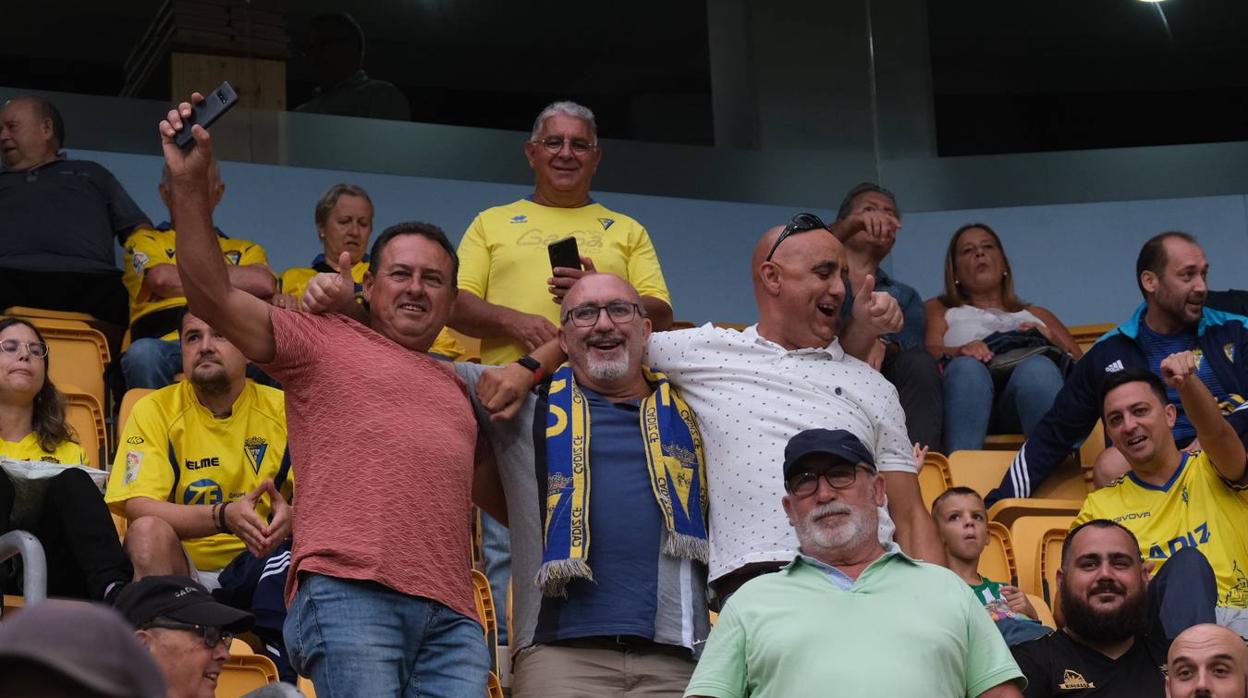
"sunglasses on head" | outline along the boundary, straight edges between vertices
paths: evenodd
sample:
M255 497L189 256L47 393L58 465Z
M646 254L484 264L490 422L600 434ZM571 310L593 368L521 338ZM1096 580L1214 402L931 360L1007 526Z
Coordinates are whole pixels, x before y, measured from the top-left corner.
M818 229L823 229L831 232L829 227L815 214L805 212L796 214L784 228L771 247L764 261L770 261L780 244L791 235Z

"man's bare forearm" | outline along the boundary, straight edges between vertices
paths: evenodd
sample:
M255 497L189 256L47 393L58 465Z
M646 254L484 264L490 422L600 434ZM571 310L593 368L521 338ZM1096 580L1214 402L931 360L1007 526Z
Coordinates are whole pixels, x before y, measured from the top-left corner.
M515 311L509 308L489 303L473 293L460 289L451 320L448 324L454 329L468 336L484 339L491 339L510 336L507 330L510 318Z

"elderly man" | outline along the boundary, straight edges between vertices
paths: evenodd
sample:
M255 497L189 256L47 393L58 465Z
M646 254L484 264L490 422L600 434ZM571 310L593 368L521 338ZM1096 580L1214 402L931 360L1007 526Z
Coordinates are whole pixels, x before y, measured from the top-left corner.
M164 388L182 368L178 340L178 326L186 304L176 266L176 237L168 167L162 167L161 179L158 189L161 199L169 210L170 221L162 223L155 228L136 231L126 242L123 281L130 296L130 346L122 358L121 364L128 388ZM219 246L226 261L231 284L263 299L271 298L277 287L263 247L251 241L228 237L218 229ZM226 187L215 165L210 174L211 205L215 209L224 195Z
M1248 652L1243 639L1228 629L1212 624L1192 626L1176 637L1169 650L1166 689L1166 698L1248 698Z
M231 641L236 634L250 629L254 621L252 615L217 602L206 590L192 579L182 576L152 576L130 585L118 596L116 607L136 629L135 635L149 651L161 669L168 687L168 698L213 698L224 662L229 656Z
M459 696L482 692L488 678L489 658L474 603L470 570L469 514L478 429L462 383L447 366L425 354L451 313L456 294L457 257L441 229L421 222L388 227L374 242L364 286L371 328L341 315L316 316L277 308L231 285L212 226L208 173L212 158L209 132L193 125L194 147L184 152L172 140L193 108L182 102L160 125L164 154L172 175L181 278L191 309L285 386L291 454L298 471L293 525L296 530L286 597L291 605L284 632L296 671L311 676L319 695L398 696L410 685L429 696Z
M1106 433L1131 467L1127 474L1110 485L1088 495L1074 523L1101 518L1114 520L1131 530L1140 541L1140 553L1162 572L1170 572L1182 552L1205 558L1217 578L1214 589L1196 580L1181 582L1185 596L1216 607L1217 622L1248 636L1248 503L1241 494L1246 481L1245 448L1231 423L1223 417L1216 401L1198 374L1202 361L1190 351L1163 358L1160 367L1165 382L1148 370L1128 369L1114 373L1104 382L1103 413ZM1167 398L1167 387L1177 390L1185 412L1195 429L1202 451L1180 452L1172 435L1177 411ZM1165 628L1170 637L1201 619L1186 618Z
M809 695L815 687L824 687L846 696L1019 696L1020 673L998 631L968 587L949 570L906 557L893 543L884 548L877 537L877 508L883 503L885 487L869 450L852 433L842 430L813 429L797 433L784 448L782 507L801 544L795 558L780 571L747 582L723 609L685 695L730 698Z
M847 290L846 305L853 304L852 288L860 286L868 275L874 276L876 290L887 292L896 299L903 313L904 323L900 331L882 336L866 360L896 387L905 417L910 442L937 447L942 443L943 413L940 369L935 359L924 347L925 312L922 297L910 286L892 278L879 266L893 248L901 222L901 212L893 193L873 183L862 183L852 188L844 197L831 230L846 247L850 285Z
M784 516L765 502L783 496L783 480L763 466L799 430L831 426L846 429L868 445L886 486L889 511L881 513L881 541L890 541L895 527L900 546L911 556L944 563L944 551L920 495L915 464L895 389L879 373L853 356L866 356L879 334L895 331L901 323L897 300L873 289L874 278L868 275L857 292L848 330L838 339L846 263L843 247L816 216L801 213L787 226L772 228L757 242L752 259L754 289L761 322L741 332L706 325L695 329L656 333L648 341L648 365L667 374L698 416L705 442L709 482L712 588L721 601L754 576L779 569L790 561L798 545ZM503 379L519 372L509 371L478 386L484 405L504 415L513 411L533 380L518 383Z
M618 276L600 273L582 277L563 298L559 341L570 362L544 381L537 394L529 394L516 419L496 420L478 403L478 422L493 444L506 496L512 556L513 592L511 650L513 654L513 694L516 698L597 695L682 695L709 627L705 596L707 545L705 522L707 495L701 439L694 416L662 374L649 371L641 362L652 327L636 290ZM500 369L457 363L456 368L471 386L484 372L528 370L516 364Z
M1098 518L1078 526L1067 536L1062 549L1061 567L1057 573L1057 591L1066 626L1054 633L1013 647L1014 655L1027 678L1026 698L1072 695L1091 695L1124 698L1146 698L1163 696L1166 640L1150 619L1148 578L1134 535L1120 524Z
M1172 231L1158 234L1145 243L1137 256L1136 279L1145 300L1130 319L1104 336L1079 361L1049 410L1032 432L998 487L985 498L989 507L1002 497L1027 497L1092 430L1101 414L1101 399L1106 381L1123 369L1144 369L1161 376L1161 362L1171 354L1189 351L1202 358L1198 365L1198 376L1216 398L1221 415L1234 427L1241 440L1248 438L1248 413L1243 396L1248 395L1248 319L1206 307L1208 260L1195 238L1187 233ZM1172 431L1174 440L1183 450L1196 451L1202 448L1193 423L1181 405L1178 392L1172 387L1166 390L1167 402L1177 409ZM1097 460L1096 469L1098 485L1106 485L1128 470L1120 450L1108 447Z
M151 223L110 172L95 162L65 159L58 153L65 144L65 126L55 106L41 97L25 96L8 101L0 111L0 150L5 168L0 174L0 308L17 305L88 313L121 329L127 325L127 296L114 260L113 239L123 243L133 230Z

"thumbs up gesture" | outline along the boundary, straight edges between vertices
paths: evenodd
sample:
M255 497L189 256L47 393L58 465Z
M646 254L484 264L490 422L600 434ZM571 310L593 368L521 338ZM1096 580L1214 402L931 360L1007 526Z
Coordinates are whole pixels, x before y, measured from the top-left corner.
M884 335L899 331L902 327L904 318L899 303L887 292L875 291L875 276L867 275L859 287L854 289L854 297L851 315L855 323L863 323L878 335Z
M307 285L303 299L303 305L310 312L317 314L334 312L349 313L355 303L355 284L352 274L352 265L349 252L344 251L339 254L337 273L321 273L311 279Z

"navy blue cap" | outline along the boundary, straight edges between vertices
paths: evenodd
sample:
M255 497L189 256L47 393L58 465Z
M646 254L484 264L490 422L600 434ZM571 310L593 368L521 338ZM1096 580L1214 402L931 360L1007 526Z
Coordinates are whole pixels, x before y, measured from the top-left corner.
M872 454L855 435L845 430L809 429L800 432L791 438L786 446L783 473L786 481L791 477L797 465L808 456L818 454L826 454L851 464L864 464L875 470L876 468Z

